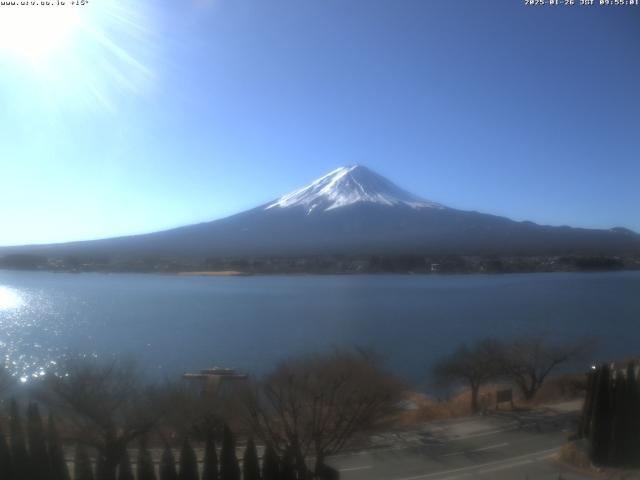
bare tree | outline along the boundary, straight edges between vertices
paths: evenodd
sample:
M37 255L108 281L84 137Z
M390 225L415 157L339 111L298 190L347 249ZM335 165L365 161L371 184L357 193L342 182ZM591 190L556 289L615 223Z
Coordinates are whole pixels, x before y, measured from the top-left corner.
M160 427L175 432L181 437L188 437L204 439L221 429L224 422L224 412L222 406L213 395L200 391L192 386L187 384L183 381L167 381L155 388L153 394L153 402L162 413Z
M147 393L138 376L134 364L126 361L116 361L106 364L100 364L88 361L68 363L65 376L50 376L46 380L45 398L52 407L61 412L74 427L76 438L78 442L96 449L99 455L99 463L103 470L97 475L104 480L115 480L117 466L130 442L150 430L158 418L157 412L149 405Z
M496 340L486 339L477 342L470 346L462 345L457 350L434 365L432 369L432 374L437 384L441 386L450 386L454 384L463 384L469 387L471 394L471 412L476 413L479 409L479 393L480 387L498 376L499 371L498 352L502 351Z
M549 374L560 365L582 357L593 348L592 340L583 338L573 342L554 342L547 334L531 334L513 340L503 345L499 357L499 362L503 375L514 382L521 392L524 398L528 400L533 399Z
M246 397L247 417L251 430L268 445L272 446L282 455L285 451L292 454L300 478L309 478L310 472L306 464L306 458L312 455L315 459L315 471L321 469L327 456L341 452L356 435L373 427L383 417L393 411L400 399L404 389L402 384L394 377L380 368L374 356L363 352L336 350L332 354L308 356L289 360L282 363L260 383L250 386Z
M223 388L209 389L191 381L180 380L174 381L168 380L154 387L152 394L152 400L156 408L161 414L161 419L158 427L177 433L181 437L187 437L204 441L221 433L225 423L236 424L240 415L238 398L240 387L233 384L227 385Z

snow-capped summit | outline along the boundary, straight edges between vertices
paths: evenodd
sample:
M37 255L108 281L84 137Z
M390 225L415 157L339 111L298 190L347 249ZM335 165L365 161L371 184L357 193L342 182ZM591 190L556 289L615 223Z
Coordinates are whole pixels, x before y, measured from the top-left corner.
M305 187L283 196L271 204L267 205L265 209L296 207L304 207L309 215L312 211L326 211L358 203L367 203L391 206L403 205L415 209L429 208L444 209L442 205L418 197L400 188L390 181L364 166L356 165L338 168Z

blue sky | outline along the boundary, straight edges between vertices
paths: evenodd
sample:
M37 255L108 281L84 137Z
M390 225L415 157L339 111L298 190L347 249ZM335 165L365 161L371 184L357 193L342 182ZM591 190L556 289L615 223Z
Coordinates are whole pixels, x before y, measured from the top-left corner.
M32 35L51 34L25 51L9 38L0 36L0 245L65 241L138 233L218 218L261 204L305 184L340 165L365 164L414 193L452 207L477 210L547 224L598 227L626 226L640 232L640 108L639 81L640 7L526 7L521 1L335 0L202 0L185 2L104 0L82 8L80 20L52 33L40 25Z

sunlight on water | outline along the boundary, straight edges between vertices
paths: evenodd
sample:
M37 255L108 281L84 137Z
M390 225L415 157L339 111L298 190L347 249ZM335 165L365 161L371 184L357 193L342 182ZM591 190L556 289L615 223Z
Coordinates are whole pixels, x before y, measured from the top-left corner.
M19 293L15 290L4 286L0 286L0 311L5 310L15 309L21 307L24 303L22 298Z
M51 342L61 334L61 321L53 311L54 307L48 297L40 292L20 290L0 285L0 367L3 363L10 374L23 383L36 378L43 377L48 373L57 373L59 361L65 358L65 351Z

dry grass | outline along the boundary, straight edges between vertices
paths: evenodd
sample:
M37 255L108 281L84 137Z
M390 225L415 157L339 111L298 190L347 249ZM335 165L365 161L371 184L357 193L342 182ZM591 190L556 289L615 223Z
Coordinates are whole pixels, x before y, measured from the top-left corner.
M566 444L562 447L558 455L558 460L577 470L592 472L594 469L589 459L584 445L574 442Z
M392 424L397 427L408 427L426 422L467 416L472 414L471 407L471 392L466 390L446 400L438 400L424 394L413 392L407 394L406 400L416 406L414 409L404 411L400 413L393 418ZM499 387L492 385L487 385L480 390L480 406L487 410L495 410L495 392ZM501 404L500 409L507 410L512 407L508 404Z
M534 400L528 403L533 406L557 403L584 398L586 391L586 376L583 374L566 374L550 378L546 381L538 392Z
M526 401L520 398L518 390L514 388L514 407L508 403L502 403L496 407L496 391L506 387L503 385L486 385L480 389L480 409L488 412L530 409L543 405L549 405L583 398L586 385L585 375L561 375L547 380L533 401ZM406 410L396 415L385 424L397 427L408 427L427 422L471 415L471 394L468 389L446 400L438 400L428 395L414 392L407 392L406 400L415 406L415 408Z

